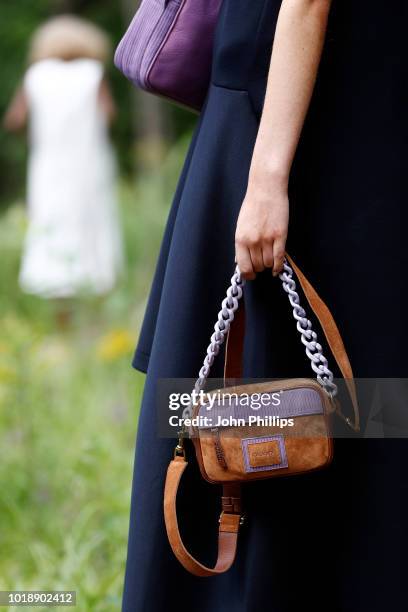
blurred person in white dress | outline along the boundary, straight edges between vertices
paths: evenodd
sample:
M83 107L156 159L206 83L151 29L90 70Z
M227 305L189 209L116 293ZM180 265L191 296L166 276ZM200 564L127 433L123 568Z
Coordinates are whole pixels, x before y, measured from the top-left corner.
M29 122L29 153L27 187L28 227L22 258L19 281L23 291L47 298L70 298L84 294L104 295L114 287L122 266L122 243L115 189L115 159L109 139L109 125L115 114L114 104L104 73L104 66L110 55L110 43L104 32L92 24L75 16L66 15L51 19L38 29L32 39L28 67L21 86L16 93L4 118L5 128L14 131L22 129Z

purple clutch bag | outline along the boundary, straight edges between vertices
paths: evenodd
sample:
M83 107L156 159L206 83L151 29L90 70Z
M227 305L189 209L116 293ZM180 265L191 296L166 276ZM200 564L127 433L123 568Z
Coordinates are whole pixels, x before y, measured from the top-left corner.
M222 0L142 0L141 4L124 36L117 47L114 60L116 67L133 83L144 90L167 98L197 111L201 110L207 91L210 77L214 32Z

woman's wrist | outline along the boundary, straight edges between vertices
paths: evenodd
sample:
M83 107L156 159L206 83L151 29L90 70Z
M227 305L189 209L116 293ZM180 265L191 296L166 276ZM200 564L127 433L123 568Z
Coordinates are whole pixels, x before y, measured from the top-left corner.
M264 161L253 163L251 166L248 179L248 190L260 190L268 192L281 191L287 192L289 177L289 170L282 166L270 163L268 159Z

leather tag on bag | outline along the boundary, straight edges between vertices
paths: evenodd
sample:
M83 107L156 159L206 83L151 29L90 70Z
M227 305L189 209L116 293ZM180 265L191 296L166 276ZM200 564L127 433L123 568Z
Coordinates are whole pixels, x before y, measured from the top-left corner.
M252 468L261 467L278 464L280 464L282 459L281 458L280 447L278 441L275 440L258 443L248 444L247 448L249 464Z

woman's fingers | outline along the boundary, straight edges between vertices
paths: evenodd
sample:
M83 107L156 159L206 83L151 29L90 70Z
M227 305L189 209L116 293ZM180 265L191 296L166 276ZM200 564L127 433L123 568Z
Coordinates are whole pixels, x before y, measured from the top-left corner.
M260 245L254 245L249 248L251 260L252 260L253 270L257 273L261 272L264 270L264 266L262 250Z
M262 253L264 268L268 268L272 270L274 261L273 250L273 243L271 242L265 242L262 247Z
M283 237L276 238L273 243L273 268L272 270L273 276L277 276L282 270L284 261L285 253L286 240L286 236L281 236Z
M253 268L252 260L250 254L249 249L245 246L237 242L236 247L236 261L239 267L241 273L243 277L247 280L252 280L255 278L256 274Z
M267 268L272 269L273 276L277 276L282 271L285 254L285 249L286 237L280 237L269 243L264 243L262 247L258 246L254 246L248 247L243 244L237 243L236 248L236 261L244 278L248 280L253 280L257 274Z

